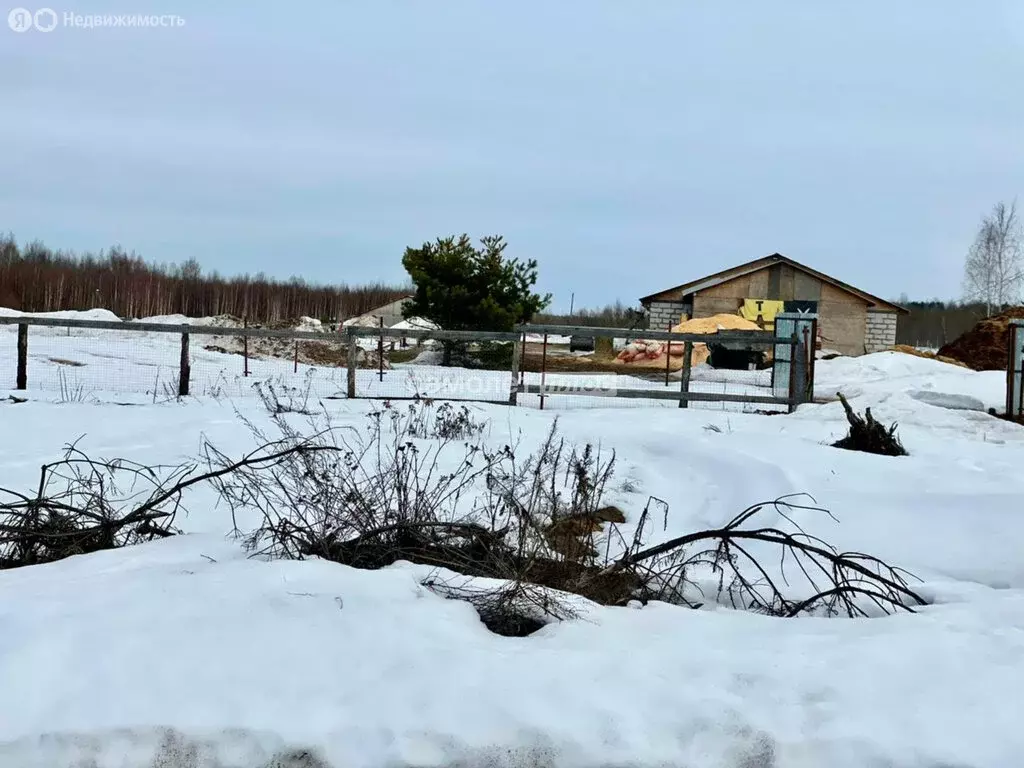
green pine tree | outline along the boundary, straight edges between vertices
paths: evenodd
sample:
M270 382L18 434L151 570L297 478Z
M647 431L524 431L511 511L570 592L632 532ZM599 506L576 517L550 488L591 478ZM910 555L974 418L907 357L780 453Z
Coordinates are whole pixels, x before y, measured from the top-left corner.
M467 234L458 237L439 238L433 243L425 243L419 248L406 248L402 263L415 285L415 294L403 309L404 317L423 317L448 330L510 331L518 324L527 322L550 304L551 294L541 295L533 291L538 277L536 260L522 261L504 256L507 244L501 236L488 236L481 239L481 248L475 248ZM452 344L445 344L446 365L451 359Z

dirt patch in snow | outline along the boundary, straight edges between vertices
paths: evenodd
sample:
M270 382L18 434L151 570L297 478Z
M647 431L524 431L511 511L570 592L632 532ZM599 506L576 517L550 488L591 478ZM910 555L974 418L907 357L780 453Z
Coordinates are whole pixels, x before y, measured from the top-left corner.
M248 342L248 356L254 359L272 359L297 360L299 364L326 367L345 367L347 363L347 347L343 339L331 341L318 341L294 340L283 338L250 338ZM240 355L245 354L245 343L243 337L216 336L210 338L210 343L203 345L204 350L220 353ZM359 367L379 368L378 354L375 349L370 351L359 349L357 358ZM385 355L384 368L388 370L391 366Z

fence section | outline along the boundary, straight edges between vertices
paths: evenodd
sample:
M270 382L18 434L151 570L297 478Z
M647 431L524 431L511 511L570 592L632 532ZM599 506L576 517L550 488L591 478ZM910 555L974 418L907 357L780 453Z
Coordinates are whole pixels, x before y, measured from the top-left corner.
M1008 418L1024 422L1024 319L1011 320L1008 330L1008 338L1007 393L1007 404L1006 411Z
M155 401L187 395L236 397L254 394L254 384L265 381L303 390L314 398L442 399L487 402L545 408L630 406L709 407L788 411L810 398L814 354L802 325L793 325L790 335L760 331L725 331L714 334L688 334L659 331L639 332L640 340L622 337L623 329L529 325L510 333L349 327L336 332L25 317L0 317L0 366L12 379L8 386L59 392L62 400L80 400L98 392L141 395ZM645 349L635 360L629 349Z
M579 367L570 362L571 375L566 373L558 358L549 353L553 338L569 345L569 361L573 361L573 346L597 349L612 347L611 340L622 333L622 329L534 325L522 327L526 338L539 339L542 348L540 371L531 378L524 370L520 374L519 393L537 396L541 409L570 399L572 407L602 407L627 402L646 405L659 404L682 408L714 404L723 407L740 405L756 411L793 410L797 405L811 399L814 351L796 333L786 337L765 331L721 331L711 334L646 331L640 333L641 356L653 347L652 364L641 358L639 363L621 365L616 357L600 370L608 373L587 372L597 367L586 363ZM787 348L786 361L795 360L803 363L786 368L785 377L791 388L781 393L774 390L774 382L783 376L775 371L779 363L772 353L780 347ZM528 350L523 353L523 360L528 360ZM590 344L581 344L584 339L594 341ZM706 360L712 365L699 365Z
M322 332L134 322L119 322L30 317L0 317L0 386L55 393L63 401L83 401L100 394L158 401L187 395L239 397L253 396L255 383L273 381L285 386L300 387L319 398L345 397L347 355L345 337Z
M399 400L424 398L510 404L516 404L521 336L520 332L491 332L349 327L345 329L348 352L348 397Z

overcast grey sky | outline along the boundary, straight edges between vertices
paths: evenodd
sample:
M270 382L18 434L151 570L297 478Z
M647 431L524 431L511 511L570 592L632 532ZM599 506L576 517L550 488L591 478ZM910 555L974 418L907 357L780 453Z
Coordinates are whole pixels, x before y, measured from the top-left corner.
M447 233L505 234L511 255L539 259L542 285L564 310L575 291L577 306L627 300L777 251L882 296L953 297L959 293L963 257L981 215L1000 199L1024 198L1024 4L1020 0L786 1L606 0L341 0L294 3L107 0L67 3L49 0L57 14L173 13L186 19L183 27L0 31L0 230L78 251L120 244L158 262L197 258L207 270L301 276L315 282L401 281L403 248Z

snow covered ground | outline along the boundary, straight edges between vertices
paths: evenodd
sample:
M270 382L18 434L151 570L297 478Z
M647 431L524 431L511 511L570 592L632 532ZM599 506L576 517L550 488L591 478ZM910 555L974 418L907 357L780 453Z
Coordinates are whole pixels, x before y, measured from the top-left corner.
M418 585L424 570L407 564L372 573L323 562L271 562L249 558L227 533L232 524L208 487L189 493L185 537L0 574L0 767L215 766L434 766L760 768L1016 768L1024 751L1024 516L1024 429L963 406L999 407L1004 395L998 375L980 374L920 358L885 353L817 363L818 393L845 395L883 420L895 419L911 456L895 459L842 451L827 445L846 432L839 403L810 404L787 416L654 407L540 410L472 405L474 415L489 422L486 440L495 447L518 439L526 451L539 444L556 416L566 438L617 450L618 470L608 499L624 509L632 525L650 495L666 501L670 511L652 541L722 524L748 505L792 493L808 493L839 520L804 510L795 521L841 548L871 553L916 573L931 604L917 614L868 619L768 618L709 604L699 612L655 603L637 609L587 606L581 617L521 639L493 636L465 603L444 600ZM239 415L264 425L269 417L256 398L238 394L178 401L115 395L97 385L94 396L77 403L31 387L25 404L0 403L0 487L34 489L40 465L56 458L71 439L92 455L170 464L196 457L202 435L236 456L255 446ZM140 340L115 362L124 377L164 359L161 346ZM110 348L33 337L33 367L46 355L111 353ZM337 424L360 426L371 403L328 399L324 404ZM7 336L0 336L0 364L7 371Z

